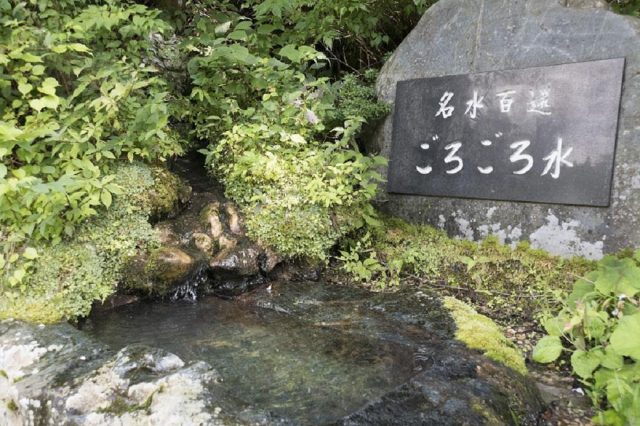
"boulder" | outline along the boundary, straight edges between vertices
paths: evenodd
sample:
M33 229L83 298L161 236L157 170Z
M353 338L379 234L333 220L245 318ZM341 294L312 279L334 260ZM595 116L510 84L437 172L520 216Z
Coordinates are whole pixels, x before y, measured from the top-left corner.
M387 213L418 223L426 223L445 229L452 235L470 239L479 239L495 234L501 241L514 244L521 240L529 240L534 247L562 256L582 256L593 259L629 246L640 246L640 216L636 213L640 208L640 19L615 14L605 9L605 2L592 0L531 0L519 2L499 0L440 0L427 11L415 28L400 45L382 69L377 84L378 95L382 101L394 103L396 83L403 80L498 70L523 68L622 57L627 58L621 106L611 204L606 208L415 196L381 193L381 206ZM370 141L369 149L389 156L392 138L392 114L390 114Z
M178 247L169 246L160 248L148 255L138 256L130 263L122 283L122 290L126 293L132 293L144 296L162 297L170 295L200 272L202 262Z
M187 365L177 356L162 350L143 346L126 347L115 353L67 324L40 327L18 322L5 322L0 324L0 368L5 374L0 376L0 424L12 426L42 424L103 425L128 424L132 425L203 424L211 425L226 424L219 419L220 408L210 410L210 403L216 399L210 390L220 378L217 372L204 362L195 362Z

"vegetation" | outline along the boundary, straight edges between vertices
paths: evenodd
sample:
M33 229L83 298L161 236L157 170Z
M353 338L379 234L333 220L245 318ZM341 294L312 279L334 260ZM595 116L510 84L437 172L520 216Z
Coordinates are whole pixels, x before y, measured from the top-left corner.
M370 204L381 178L374 169L385 160L362 155L358 149L357 137L365 121L377 119L388 111L387 107L376 103L374 90L362 86L364 82L373 83L373 76L369 73L361 77L349 75L338 81L331 80L330 56L336 60L336 66L357 62L380 61L380 46L389 41L388 30L406 13L415 15L416 7L408 2L403 6L410 9L398 16L384 12L386 2L343 2L270 1L266 2L247 2L241 10L226 2L204 3L208 15L216 18L194 22L189 32L189 47L195 54L186 65L193 84L184 118L192 124L194 136L210 142L203 152L211 169L225 185L228 196L240 204L246 214L249 235L287 256L301 256L322 259L339 238L364 224L375 220L375 212ZM399 2L396 10L403 10Z
M287 255L324 258L327 250L344 234L376 218L370 203L380 176L373 170L382 160L362 155L357 148L357 136L364 122L386 114L386 107L376 103L373 89L366 87L376 77L364 70L381 64L383 55L409 31L427 3L398 0L391 4L379 0L323 2L268 0L242 3L229 1L157 2L163 9L130 1L92 0L28 1L0 0L0 219L1 315L48 321L85 314L94 299L102 299L114 289L123 265L134 251L151 248L155 238L147 221L159 206L141 206L130 191L149 191L151 183L141 163L128 170L120 164L135 162L160 163L189 149L202 147L212 171L226 184L228 194L242 206L250 219L247 224L251 236ZM140 180L131 181L127 175L133 169Z
M573 371L587 388L595 406L605 409L594 419L597 423L614 425L635 424L640 423L640 340L638 336L640 325L640 252L636 252L633 258L619 258L608 256L598 263L597 269L575 282L572 292L566 300L564 306L556 316L549 316L543 323L548 335L540 340L533 353L534 360L545 363L555 361L566 352L570 353L570 363Z
M542 251L529 248L526 243L520 243L514 249L499 243L495 237L490 237L479 244L471 241L452 239L444 232L429 226L409 224L399 219L384 218L380 227L371 227L357 238L344 243L345 249L339 253L343 269L358 280L379 286L398 285L402 282L414 282L465 299L503 323L508 323L514 320L534 319L544 310L558 305L557 299L568 291L576 277L583 276L592 266L592 262L577 258L568 260L552 256Z
M485 316L477 313L471 306L452 297L445 297L444 302L445 307L450 310L456 324L456 337L471 348L481 350L486 356L511 368L515 371L523 375L528 374L522 354L518 350L504 335L502 331L492 320Z
M109 270L111 247L98 245L88 249L84 240L99 240L103 231L111 237L117 233L111 220L123 220L123 214L113 202L114 195L128 195L132 189L118 184L116 170L120 159L157 161L182 152L178 139L170 127L167 86L146 58L150 43L148 33L169 31L169 25L157 17L161 13L133 3L109 1L101 2L63 0L34 2L4 1L0 3L0 129L0 254L2 301L10 307L2 316L57 318L85 313L93 298L104 298L111 290L104 285L114 279L96 277L97 269ZM57 270L68 270L63 281L55 281ZM88 225L85 221L101 211L101 217ZM47 248L56 245L64 238L74 238L58 248ZM28 298L30 303L17 303L20 293ZM131 224L145 226L134 219Z
M153 169L139 163L120 165L114 169L115 182L122 188L122 195L115 198L113 203L107 211L78 226L74 236L65 240L64 245L43 241L37 242L15 261L15 269L30 271L18 285L4 288L0 304L0 318L12 317L41 322L51 322L88 314L93 300L102 300L113 292L121 278L128 261L140 251L149 251L158 246L158 235L149 222L149 216L171 210L177 201L176 182L161 169Z
M619 13L624 14L635 16L640 16L640 0L608 0L612 6L614 11Z

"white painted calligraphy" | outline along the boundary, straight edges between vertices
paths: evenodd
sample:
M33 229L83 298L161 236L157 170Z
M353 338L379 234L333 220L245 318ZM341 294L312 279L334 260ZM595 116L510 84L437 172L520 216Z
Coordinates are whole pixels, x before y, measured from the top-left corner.
M432 172L432 168L433 167L429 166L424 167L416 166L416 170L421 174L426 175L431 173ZM431 146L427 143L421 143L420 148L424 150L428 150ZM435 135L437 136L432 137L432 140L437 140L439 136Z
M467 106L464 115L469 114L470 118L474 119L477 117L477 113L478 109L484 108L483 99L484 101L484 96L478 96L478 91L474 90L473 94L473 98L466 102Z
M551 111L547 110L550 108L549 102L550 94L550 88L539 89L537 96L534 90L530 90L530 99L527 105L527 112L532 112L537 113L543 115L551 115Z
M452 115L455 108L448 105L455 93L446 91L441 98L439 103L440 107L435 116L438 117L440 114L445 119Z
M499 98L500 110L503 113L507 113L511 111L511 108L514 101L512 96L517 92L514 90L505 91L495 94Z
M526 161L527 163L524 167L512 173L518 175L527 173L531 169L533 165L533 157L527 154L522 153L528 148L530 144L530 140L521 140L523 141L518 141L511 144L509 148L517 150L509 158L510 162L514 163L521 161Z
M445 157L444 162L447 163L456 162L459 164L454 168L446 171L447 174L455 174L463 169L463 160L459 157L456 154L463 144L460 142L455 142L447 145L444 149L451 152Z
M567 160L567 158L572 152L574 148L568 148L563 154L563 142L562 138L558 138L557 146L556 150L552 151L546 158L545 156L543 160L548 161L545 168L541 175L542 176L546 175L553 167L553 170L550 174L552 178L559 179L561 166L564 164L568 167L573 167L573 163Z
M477 168L480 173L483 174L488 174L492 173L494 169L493 168L492 166L482 167L478 166ZM489 140L485 140L481 141L482 146L488 147L492 145L492 142Z

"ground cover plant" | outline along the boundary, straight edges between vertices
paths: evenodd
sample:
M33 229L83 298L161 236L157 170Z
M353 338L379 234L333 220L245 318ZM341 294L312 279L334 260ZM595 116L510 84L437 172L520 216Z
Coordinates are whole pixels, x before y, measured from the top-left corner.
M571 293L564 303L562 309L555 315L548 315L543 324L548 336L542 338L534 349L533 358L538 362L547 363L568 357L571 368L588 390L594 405L603 409L594 419L597 423L619 425L640 423L640 307L640 253L636 252L633 257L620 258L608 256L599 262L596 269L575 282Z

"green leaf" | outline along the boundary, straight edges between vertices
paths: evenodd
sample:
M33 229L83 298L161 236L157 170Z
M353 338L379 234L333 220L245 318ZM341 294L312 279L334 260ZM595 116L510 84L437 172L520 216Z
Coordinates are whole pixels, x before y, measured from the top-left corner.
M39 112L43 109L47 108L52 109L56 109L59 104L59 98L56 96L47 96L29 101L29 105L34 109Z
M78 52L90 52L90 50L86 45L79 43L71 43L67 45L69 49Z
M558 316L546 318L542 321L542 325L547 333L552 336L562 336L564 333L564 329L566 322L567 324L567 319L565 315Z
M543 363L548 363L553 361L557 359L560 355L562 351L562 346L560 338L557 336L545 336L537 343L533 351L532 357L536 362Z
M301 144L301 145L306 143L304 137L298 134L291 134L290 137L291 141L297 144Z
M38 256L37 250L31 247L27 247L23 253L22 255L27 259L32 260L37 258Z
M214 31L216 35L221 35L226 33L230 28L232 22L230 21L228 21L224 23L216 26Z
M279 55L288 59L292 62L296 63L300 61L302 57L302 56L294 44L289 44L280 49L278 53Z
M112 203L112 197L110 192L105 190L104 190L101 192L100 199L102 203L105 207L109 208Z
M26 83L19 83L18 87L18 91L23 95L25 95L29 93L33 88L34 87L30 84Z
M8 122L0 121L0 139L10 141L17 140L15 139L23 133L23 132Z
M623 317L619 322L618 325L612 334L610 340L611 347L617 353L624 356L628 356L640 362L640 313L632 315Z
M7 172L7 169L5 165L1 163L0 164L0 179L2 179L6 176Z
M610 346L605 349L604 354L601 360L601 363L603 367L614 370L617 369L622 368L624 364L624 360L622 356L618 354Z
M567 302L568 306L575 307L575 303L579 300L582 300L596 289L591 279L595 279L595 273L587 275L586 279L579 279L574 285L572 292L569 296Z
M23 269L16 269L13 274L13 278L17 284L18 283L21 282L24 277L25 277L26 273L27 272Z
M227 37L232 40L239 40L243 41L247 39L247 35L245 31L235 30L228 34L228 36Z
M38 76L43 74L45 70L45 67L42 65L36 65L32 68L31 72L34 76Z
M54 78L48 77L43 81L41 85L37 90L44 94L55 97L56 95L56 90L55 90L59 85L58 81Z
M593 372L600 364L603 355L601 351L597 350L586 351L576 350L571 357L571 361L572 367L575 373L582 378L585 379L592 377Z

